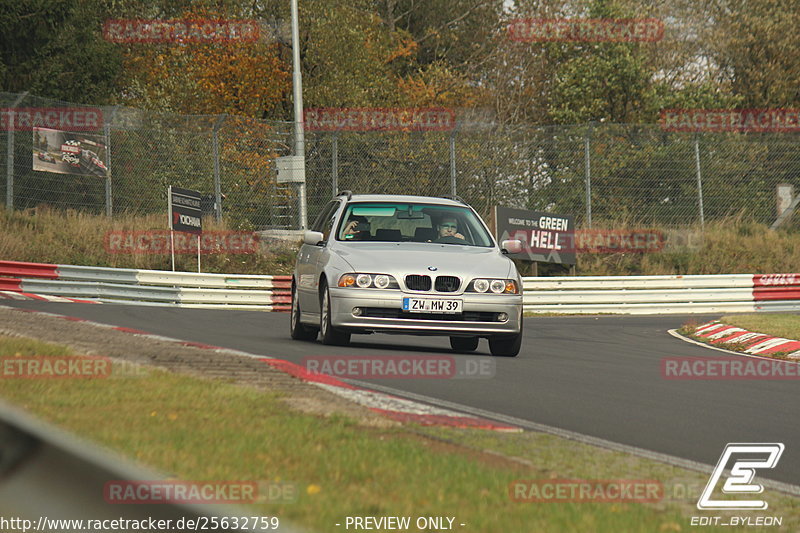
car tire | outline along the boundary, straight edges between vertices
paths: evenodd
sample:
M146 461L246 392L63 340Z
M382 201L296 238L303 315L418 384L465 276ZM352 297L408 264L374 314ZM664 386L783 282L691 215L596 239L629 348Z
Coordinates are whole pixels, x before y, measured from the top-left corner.
M452 349L457 352L471 352L477 349L479 342L479 337L454 337L450 336L450 344Z
M299 301L297 294L296 286L293 283L291 294L290 328L290 334L292 339L297 340L315 340L318 334L317 328L306 326L300 322L300 312Z
M326 345L333 345L344 346L350 343L351 334L337 330L331 324L331 312L330 293L326 282L324 280L321 288L320 323L321 342Z
M523 336L522 322L520 322L520 330L518 334L509 336L494 336L488 338L491 355L499 357L516 357L521 349L522 338Z

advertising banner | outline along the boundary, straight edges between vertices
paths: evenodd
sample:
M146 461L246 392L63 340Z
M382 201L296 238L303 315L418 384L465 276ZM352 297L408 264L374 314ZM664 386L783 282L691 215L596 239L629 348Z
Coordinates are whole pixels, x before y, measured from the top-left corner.
M38 171L66 174L73 174L106 178L110 176L110 170L106 165L106 147L103 135L68 132L43 128L33 128L33 145L32 160L33 170Z
M196 191L169 186L169 206L170 228L171 230L189 233L198 234L202 234L202 211L201 207L202 197L201 193Z
M572 265L576 263L574 216L570 215L561 215L535 211L495 206L495 217L496 237L498 241L509 239L519 239L523 245L523 251L518 254L509 254L513 258L529 261L544 262Z

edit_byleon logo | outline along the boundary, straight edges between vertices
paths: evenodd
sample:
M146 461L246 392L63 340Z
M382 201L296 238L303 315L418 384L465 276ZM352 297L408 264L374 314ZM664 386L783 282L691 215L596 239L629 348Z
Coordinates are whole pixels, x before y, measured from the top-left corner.
M784 450L784 443L729 443L725 448L710 478L697 503L697 508L701 510L763 510L768 508L768 502L758 499L744 499L745 497L763 493L764 488L761 484L752 483L758 469L771 469L776 466ZM728 500L712 499L716 488L724 474L727 466L731 460L730 474L722 485L721 492L726 495L740 496L742 499L732 499Z

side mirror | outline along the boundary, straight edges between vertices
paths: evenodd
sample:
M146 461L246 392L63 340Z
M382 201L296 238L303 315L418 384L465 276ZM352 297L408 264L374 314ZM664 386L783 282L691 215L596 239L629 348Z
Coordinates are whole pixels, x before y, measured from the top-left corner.
M324 237L323 233L315 231L305 231L303 236L303 240L304 244L308 244L314 246L324 241Z
M523 252L523 246L521 240L504 240L501 244L501 249L504 253L513 254L517 254Z

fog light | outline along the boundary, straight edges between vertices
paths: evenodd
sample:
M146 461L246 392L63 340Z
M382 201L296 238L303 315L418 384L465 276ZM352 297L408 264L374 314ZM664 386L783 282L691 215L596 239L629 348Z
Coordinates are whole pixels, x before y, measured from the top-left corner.
M360 316L364 313L363 312L362 308L358 307L354 307L352 311L353 316Z
M504 322L508 320L508 314L503 312L497 314L497 321Z

